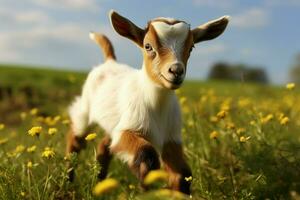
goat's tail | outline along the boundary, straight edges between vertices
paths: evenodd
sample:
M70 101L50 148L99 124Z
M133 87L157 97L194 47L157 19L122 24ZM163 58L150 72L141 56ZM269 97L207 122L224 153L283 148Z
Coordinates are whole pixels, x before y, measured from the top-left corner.
M110 41L105 35L98 33L90 32L89 37L94 41L100 46L102 50L104 55L104 59L105 61L109 59L116 60L116 55L115 57L114 49L111 42Z

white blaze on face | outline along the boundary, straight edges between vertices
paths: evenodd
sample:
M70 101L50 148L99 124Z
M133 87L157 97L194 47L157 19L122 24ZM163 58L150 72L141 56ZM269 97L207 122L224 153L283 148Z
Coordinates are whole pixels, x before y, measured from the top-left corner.
M181 54L186 40L189 32L190 28L188 24L184 22L179 22L172 25L166 23L162 21L155 21L151 23L153 26L155 30L162 45L174 52L178 60L181 56L179 55ZM165 18L164 17L165 20L172 21L171 19Z

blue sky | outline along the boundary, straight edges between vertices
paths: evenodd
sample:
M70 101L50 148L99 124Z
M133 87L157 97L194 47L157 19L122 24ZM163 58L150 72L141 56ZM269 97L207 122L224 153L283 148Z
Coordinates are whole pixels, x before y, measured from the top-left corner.
M188 78L205 78L212 63L221 60L236 63L245 63L265 67L273 83L284 83L288 81L288 71L297 53L300 53L300 0L251 0L247 1L227 0L184 0L162 1L154 0L150 1L132 0L21 0L0 0L0 63L18 63L51 66L58 68L81 70L87 71L102 61L102 56L98 47L88 38L88 34L91 30L107 34L114 44L118 60L129 65L139 68L142 62L141 54L136 46L131 42L117 35L110 26L107 14L111 8L117 11L128 18L143 28L150 19L160 16L177 18L188 22L193 27L224 15L230 15L231 19L228 28L223 35L216 39L198 44L192 53L189 63Z

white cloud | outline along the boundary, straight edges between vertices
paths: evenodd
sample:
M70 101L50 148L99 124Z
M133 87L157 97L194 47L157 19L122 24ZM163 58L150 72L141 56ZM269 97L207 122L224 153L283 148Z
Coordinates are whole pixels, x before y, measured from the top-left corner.
M212 7L217 8L215 7L222 8L229 8L233 7L236 3L236 0L193 0L194 5L201 6Z
M231 18L231 23L230 21L231 26L234 26L240 28L257 28L266 26L269 22L269 15L268 11L265 10L260 8L253 8L236 15L232 15Z
M270 6L300 6L300 1L298 0L264 0L265 5Z
M36 4L41 6L55 8L71 10L97 10L98 8L96 1L97 0L32 0L32 2Z
M48 15L43 12L34 10L28 11L16 11L12 9L5 8L0 8L0 20L1 24L10 24L11 27L12 25L29 24L46 23L50 20L48 16Z

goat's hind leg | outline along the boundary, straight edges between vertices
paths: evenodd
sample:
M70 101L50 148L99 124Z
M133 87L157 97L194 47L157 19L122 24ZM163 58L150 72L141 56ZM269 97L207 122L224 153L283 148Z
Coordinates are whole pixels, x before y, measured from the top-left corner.
M71 125L70 130L67 136L66 154L68 156L73 153L80 153L80 152L84 147L85 149L86 143L85 138L88 132L88 113L80 97L79 96L71 106L69 110L72 124ZM73 182L74 176L74 166L69 162L68 166L68 170L69 180Z
M97 149L97 159L99 163L101 168L99 173L98 175L98 179L101 180L105 179L107 175L110 161L111 161L112 157L112 155L109 148L111 141L110 137L107 134L100 142Z

